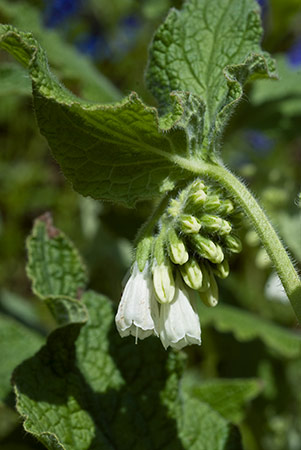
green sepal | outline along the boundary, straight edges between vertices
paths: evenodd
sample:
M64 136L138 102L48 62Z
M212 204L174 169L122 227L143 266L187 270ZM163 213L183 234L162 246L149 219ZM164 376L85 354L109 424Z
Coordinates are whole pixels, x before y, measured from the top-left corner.
M199 255L200 257L205 258L214 263L215 262L217 257L220 258L220 256L215 243L209 238L206 237L199 234L191 234L190 237L193 246Z
M136 261L137 261L140 272L142 272L144 268L146 263L149 259L151 255L153 245L154 237L152 236L144 236L139 242L137 246L136 253Z

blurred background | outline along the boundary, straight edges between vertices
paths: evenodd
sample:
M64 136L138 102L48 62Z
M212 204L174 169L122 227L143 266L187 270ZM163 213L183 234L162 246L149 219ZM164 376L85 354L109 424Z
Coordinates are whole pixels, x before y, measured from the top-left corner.
M79 196L64 178L36 124L31 97L31 85L27 72L6 53L0 51L0 312L44 335L55 325L45 307L33 297L25 271L26 255L25 241L35 218L47 211L52 213L55 225L69 236L82 253L89 271L91 287L107 295L117 304L120 298L121 282L131 264L133 239L152 209L151 203L141 203L133 210ZM296 264L300 268L301 256L301 0L260 0L264 30L263 47L277 59L279 81L258 81L247 88L243 101L237 109L224 136L222 152L226 164L244 179L266 210ZM115 102L135 90L147 104L156 104L145 87L144 77L149 45L153 34L171 6L180 7L182 2L169 0L31 0L24 1L0 0L0 22L12 24L25 31L31 31L48 54L50 67L60 80L77 95L96 102ZM240 423L247 450L301 450L301 360L292 352L278 351L269 345L264 331L248 340L235 335L235 324L224 332L208 319L203 328L204 342L201 349L189 348L188 353L190 367L204 379L243 377L259 377L262 381L262 392L250 405ZM255 233L246 220L240 231L244 245L242 253L233 259L230 278L220 283L221 303L233 306L236 311L249 311L252 318L299 332L293 312L270 262ZM16 419L12 418L10 425L0 427L0 446L6 449L42 448L16 426ZM9 397L0 408L0 420L9 417L9 406L14 401Z

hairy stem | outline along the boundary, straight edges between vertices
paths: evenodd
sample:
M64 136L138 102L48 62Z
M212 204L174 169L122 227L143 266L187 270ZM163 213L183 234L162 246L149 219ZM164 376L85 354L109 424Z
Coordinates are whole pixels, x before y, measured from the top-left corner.
M136 237L135 240L135 245L140 241L142 237L149 235L151 235L158 222L159 219L165 211L169 201L172 194L172 192L168 192L162 199L158 205L155 208L153 212L146 222L144 223L138 232Z
M233 198L242 208L245 214L248 216L256 230L270 258L273 263L293 308L297 317L299 322L301 322L301 281L293 265L276 232L262 209L256 200L247 188L239 179L223 166L211 163L204 163L199 161L187 161L180 157L177 163L189 171L202 176L206 176L216 181L226 189Z

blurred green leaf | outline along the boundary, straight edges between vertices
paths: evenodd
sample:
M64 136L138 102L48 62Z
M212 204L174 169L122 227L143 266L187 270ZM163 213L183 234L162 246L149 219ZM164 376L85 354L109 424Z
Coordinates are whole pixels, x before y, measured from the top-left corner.
M25 359L33 355L41 346L44 340L40 334L26 327L10 317L0 313L0 351L2 363L0 365L0 399L4 400L11 390L10 380L12 373L16 366L22 362Z
M56 70L58 76L68 82L75 83L76 89L79 89L82 97L94 101L109 102L118 100L120 96L118 89L113 86L111 82L107 79L98 71L89 58L81 54L73 47L64 41L56 31L49 29L43 27L39 10L35 8L25 1L12 2L5 0L0 0L0 14L2 18L2 22L10 23L24 31L30 31L41 43L46 50L51 64Z
M233 333L237 340L244 342L259 338L278 356L288 358L298 358L301 354L301 334L277 325L250 312L231 306L223 304L219 304L216 308L211 308L205 307L199 300L198 305L198 310L200 317L201 325L213 325L219 332L228 332Z
M182 385L185 392L192 397L196 398L205 403L220 414L226 419L233 423L239 424L244 419L245 413L245 406L260 393L263 387L262 383L257 379L216 379L203 381L198 377L189 375L184 377Z
M279 213L277 216L277 223L282 236L283 236L285 242L291 250L299 262L301 262L301 213L296 213L298 214L291 215L284 213ZM301 106L301 95L300 97L300 108ZM300 109L300 115L301 113L301 107Z
M187 395L183 395L182 416L181 422L182 429L180 428L179 433L183 441L185 449L194 450L243 450L242 442L238 428L232 426L218 413L207 404Z
M290 67L288 63L285 55L278 55L276 58L277 68L279 76L279 80L259 80L254 84L251 95L251 101L256 106L260 106L266 104L271 104L273 108L273 112L278 112L285 116L301 115L301 69Z
M0 402L0 440L1 450L3 450L2 442L1 441L15 429L20 420L18 413L8 406Z
M31 81L26 70L25 70L19 65L15 63L1 63L0 68L0 96L19 95L31 95Z

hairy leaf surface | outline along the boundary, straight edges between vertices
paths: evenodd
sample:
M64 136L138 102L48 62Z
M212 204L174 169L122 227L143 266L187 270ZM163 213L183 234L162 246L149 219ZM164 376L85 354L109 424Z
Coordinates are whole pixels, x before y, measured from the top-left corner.
M134 93L120 103L111 105L100 105L84 102L72 94L60 84L49 70L45 53L30 34L19 32L8 26L0 26L0 45L11 53L24 65L28 67L32 78L36 112L41 132L47 137L55 157L60 164L66 177L73 183L75 189L84 195L110 200L133 206L138 199L152 198L160 193L173 188L176 180L183 177L183 170L176 166L178 155L184 156L187 151L187 139L185 131L180 127L169 132L165 122L163 130L160 128L156 108L146 107ZM174 119L180 120L178 108Z
M205 110L204 122L203 153L207 146L214 145L213 137L222 130L233 107L241 97L243 85L249 80L254 78L275 76L274 64L267 54L262 52L260 46L262 32L259 7L255 0L242 0L238 2L234 0L191 0L185 2L182 11L172 9L164 22L159 28L154 38L150 51L150 59L147 74L147 83L150 89L158 100L162 111L168 111L170 101L169 96L171 91L188 91L197 95Z

